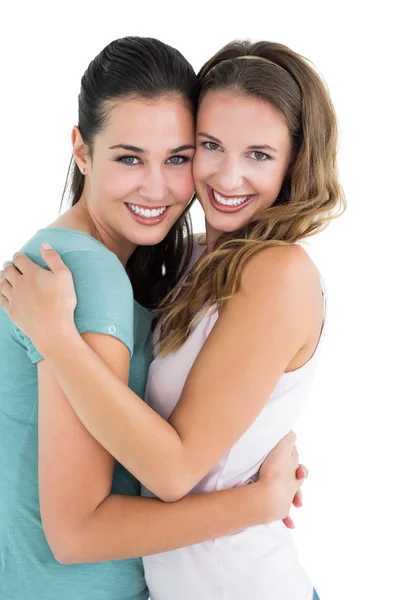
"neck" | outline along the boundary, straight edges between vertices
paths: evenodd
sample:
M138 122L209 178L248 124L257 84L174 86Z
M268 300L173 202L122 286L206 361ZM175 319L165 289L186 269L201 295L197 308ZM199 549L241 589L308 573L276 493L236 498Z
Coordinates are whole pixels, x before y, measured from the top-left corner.
M206 241L207 253L209 253L213 250L218 239L221 234L222 233L215 229L205 221L206 235Z
M75 229L91 236L99 241L118 257L124 268L130 258L137 246L125 239L122 239L103 223L102 220L89 209L84 194L78 202L61 216L53 225L55 226Z

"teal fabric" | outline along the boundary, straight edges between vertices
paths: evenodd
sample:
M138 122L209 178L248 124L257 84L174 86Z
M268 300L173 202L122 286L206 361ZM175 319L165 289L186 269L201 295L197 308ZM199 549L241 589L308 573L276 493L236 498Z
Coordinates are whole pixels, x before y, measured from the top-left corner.
M41 523L38 493L38 426L37 362L42 359L31 341L18 330L0 307L0 598L7 600L110 600L144 600L148 598L141 559L107 562L79 565L62 565L55 560L45 538ZM76 325L81 333L88 331L105 333L117 337L129 348L131 355L130 387L143 398L149 364L151 359L151 314L134 302L131 284L118 258L103 245L90 236L74 230L50 228L39 231L21 250L44 267L39 251L41 242L48 242L58 251L73 274L78 300L75 316ZM116 464L111 492L120 494L139 495L138 482L120 464Z

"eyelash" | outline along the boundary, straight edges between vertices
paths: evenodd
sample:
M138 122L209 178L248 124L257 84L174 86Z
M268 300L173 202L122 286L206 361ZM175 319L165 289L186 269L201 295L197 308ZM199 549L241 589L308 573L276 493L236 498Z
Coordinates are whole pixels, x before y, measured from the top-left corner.
M263 152L259 151L253 151L249 154L259 154L263 155L264 158L260 159L255 158L252 160L256 160L258 162L262 162L266 160L272 160L272 157L269 155Z
M220 147L217 143L209 141L207 142L202 142L201 145L202 146L208 150L215 151ZM211 148L210 145L217 146L217 148Z
M168 159L170 162L170 160L178 158L181 159L181 162L177 163L169 163L177 166L178 166L186 163L191 161L191 158L187 156L177 155L175 156L173 156Z
M217 144L218 143L213 142L202 142L201 145L202 146L206 149L212 151L222 151L218 149L222 148ZM264 157L261 159L253 158L251 159L257 162L262 162L268 160L273 160L272 156L260 151L253 151L249 154L260 154ZM218 147L216 148L211 148L210 145L213 145Z
M120 162L128 166L136 166L141 163L140 162L140 157L134 156L121 156L116 159L117 162ZM191 161L191 158L187 156L183 156L178 155L168 158L167 164L171 164L174 166L179 166L188 162ZM173 163L169 162L168 161L170 161L177 158L181 159L181 161L177 163ZM132 162L132 160L134 160L139 161L139 162Z

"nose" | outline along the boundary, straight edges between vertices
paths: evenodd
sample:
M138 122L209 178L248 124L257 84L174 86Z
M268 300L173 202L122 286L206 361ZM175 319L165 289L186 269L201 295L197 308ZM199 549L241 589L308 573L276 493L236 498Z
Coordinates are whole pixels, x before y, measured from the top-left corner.
M234 159L229 159L228 157L219 165L219 169L216 175L216 180L220 187L220 191L223 193L233 193L242 187L243 181L243 172L241 166L238 161Z
M155 168L151 169L149 168L144 175L138 190L143 199L153 204L159 204L163 202L167 195L167 187L165 178L162 172L159 168Z

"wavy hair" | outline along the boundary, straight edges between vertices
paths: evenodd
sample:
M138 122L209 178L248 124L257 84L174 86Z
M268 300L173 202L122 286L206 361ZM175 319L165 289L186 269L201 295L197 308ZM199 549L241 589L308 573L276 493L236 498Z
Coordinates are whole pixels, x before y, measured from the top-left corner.
M201 87L199 103L210 91L229 90L250 97L264 100L275 107L284 115L291 139L291 159L279 193L272 206L255 215L249 223L238 231L221 234L212 252L201 258L190 271L186 279L171 292L160 306L159 317L161 324L158 351L162 356L178 349L187 338L194 324L211 306L218 311L238 290L244 265L255 253L267 247L295 243L323 230L332 219L342 214L346 206L345 198L339 180L337 165L338 132L334 109L326 86L310 62L284 45L263 41L254 43L247 41L234 41L223 48L202 67L199 74Z

